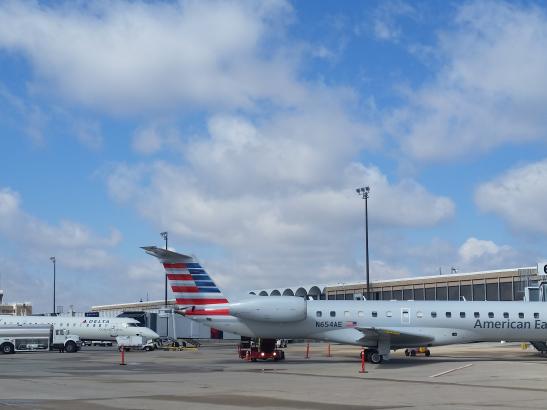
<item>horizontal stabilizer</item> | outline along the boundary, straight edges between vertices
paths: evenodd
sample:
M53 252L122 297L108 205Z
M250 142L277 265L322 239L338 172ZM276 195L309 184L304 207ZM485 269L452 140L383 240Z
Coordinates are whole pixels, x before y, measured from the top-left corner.
M147 247L141 247L145 252L159 259L163 263L184 263L193 262L194 258L190 256L179 253L154 246L149 246Z

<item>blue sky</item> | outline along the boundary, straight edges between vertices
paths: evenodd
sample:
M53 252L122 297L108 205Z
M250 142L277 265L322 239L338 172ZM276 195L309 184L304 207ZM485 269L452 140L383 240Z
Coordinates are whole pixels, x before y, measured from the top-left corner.
M276 0L261 2L182 1L178 2L1 2L0 7L0 285L7 301L32 301L37 311L51 310L51 255L58 259L58 304L84 310L95 304L162 298L163 286L161 267L138 247L162 242L158 232L168 230L172 248L196 254L230 296L249 289L314 282L329 283L360 280L363 276L363 204L353 192L357 186L370 185L371 269L372 279L431 274L454 267L464 271L533 265L546 258L547 182L546 134L547 116L547 8L544 2L407 2L403 1L335 2L293 2Z

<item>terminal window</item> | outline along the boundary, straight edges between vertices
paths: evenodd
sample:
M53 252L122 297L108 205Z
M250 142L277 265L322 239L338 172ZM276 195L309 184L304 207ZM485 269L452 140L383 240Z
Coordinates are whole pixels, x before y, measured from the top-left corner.
M484 284L473 284L473 300L481 300L481 301L485 300L485 289Z

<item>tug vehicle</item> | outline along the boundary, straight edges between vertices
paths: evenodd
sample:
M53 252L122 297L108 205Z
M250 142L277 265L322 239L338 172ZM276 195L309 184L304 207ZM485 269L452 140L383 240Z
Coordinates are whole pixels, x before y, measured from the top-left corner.
M284 351L276 348L276 339L261 339L263 338L254 339L242 336L241 341L238 347L239 357L242 359L249 360L255 362L258 360L267 360L271 359L274 361L284 360L285 358Z
M431 354L430 350L426 347L422 347L424 346L413 349L405 349L405 356L410 356L414 357L418 354L423 354L427 357L429 357Z

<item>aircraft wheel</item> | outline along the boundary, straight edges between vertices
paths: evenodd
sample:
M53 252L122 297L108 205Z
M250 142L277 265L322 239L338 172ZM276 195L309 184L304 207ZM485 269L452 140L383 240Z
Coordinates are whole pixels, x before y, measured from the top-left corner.
M431 354L430 350L428 350L430 349L426 350L425 355L427 357L429 357Z
M416 350L412 349L414 350L411 350L410 355L413 357L417 356L416 355Z
M378 351L374 351L370 353L369 358L369 362L370 362L374 364L379 364L382 362L383 358L384 357L377 352Z
M407 348L404 353L406 355L404 356L409 356L410 354L409 350Z

